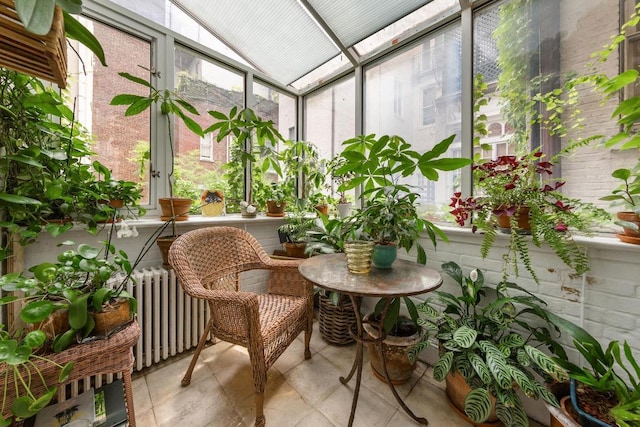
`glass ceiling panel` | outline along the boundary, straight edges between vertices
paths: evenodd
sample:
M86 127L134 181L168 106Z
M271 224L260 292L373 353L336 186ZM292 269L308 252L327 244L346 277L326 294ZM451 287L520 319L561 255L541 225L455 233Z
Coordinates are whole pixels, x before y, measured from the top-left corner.
M308 0L309 4L318 12L323 19L335 33L345 46L350 46L360 41L371 34L383 28L413 11L430 2L432 0L405 0L401 1L377 0L356 0L342 1Z
M421 30L428 24L440 19L444 16L459 11L459 0L434 0L419 9L399 20L392 23L385 28L370 36L353 46L359 55L364 56L375 51L379 48L393 42L396 39L404 39L412 34Z
M263 1L254 1L249 4L233 0L217 0L214 7L210 0L174 0L174 2L187 11L220 39L241 54L258 69L284 84L288 84L337 55L340 51L302 6L295 0Z
M302 90L310 87L314 85L322 84L324 79L352 67L351 62L343 55L341 54L328 61L324 64L305 75L291 84L295 89Z

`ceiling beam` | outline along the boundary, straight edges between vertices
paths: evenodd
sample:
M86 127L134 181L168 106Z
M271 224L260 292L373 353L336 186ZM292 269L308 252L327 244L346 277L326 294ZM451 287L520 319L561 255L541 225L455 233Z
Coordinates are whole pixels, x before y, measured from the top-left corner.
M359 65L359 58L353 53L351 49L347 48L320 15L307 0L297 0L307 11L310 14L320 27L329 37L342 53L347 57L354 67Z

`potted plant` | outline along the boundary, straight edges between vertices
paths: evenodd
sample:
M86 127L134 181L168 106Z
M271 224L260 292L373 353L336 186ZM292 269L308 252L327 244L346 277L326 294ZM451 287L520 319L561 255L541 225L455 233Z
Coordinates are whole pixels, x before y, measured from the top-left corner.
M548 178L552 173L553 163L542 160L543 154L539 151L534 151L521 156L501 156L494 160L473 165L474 180L478 190L478 195L464 198L459 191L452 196L451 211L459 225L465 225L470 218L473 223L472 231L482 230L485 234L481 246L481 256L486 258L496 239L497 232L502 229L509 234L509 243L504 257L503 280L507 278L507 268L511 265L518 276L518 259L537 283L538 278L531 264L526 235L530 235L534 245L540 247L543 241L547 243L560 259L578 274L588 271L588 257L573 239L573 233L580 232L588 234L597 221L607 219L608 215L605 211L590 204L564 196L559 190L565 182Z
M308 238L307 233L316 228L315 217L306 216L306 210L299 208L286 214L284 218L285 223L278 228L278 232L280 237L280 242L284 244L287 256L299 258L304 258Z
M67 249L59 253L55 262L46 262L36 265L29 269L33 276L28 277L20 273L12 273L4 275L0 278L0 288L6 292L23 292L25 297L19 297L13 294L0 300L1 305L17 301L21 304L20 317L22 321L37 328L45 329L49 337L54 339L51 345L54 352L59 352L89 336L106 337L117 328L131 321L136 310L136 300L124 290L133 269L126 253L122 250L117 252L109 242L104 242L104 248L98 248L85 244L78 245L76 249ZM117 276L121 273L119 285L114 287L108 285L108 281ZM105 314L116 315L115 326L110 319L105 319ZM49 328L53 322L63 329ZM59 317L62 321L48 319L53 315ZM61 245L68 246L73 242L65 242Z
M528 426L529 422L517 389L532 398L539 398L557 407L558 403L553 394L547 390L534 373L542 375L546 379L566 381L569 375L555 360L537 348L537 337L548 337L547 318L542 310L544 302L513 283L503 282L496 288L496 297L488 301L484 300L490 291L486 285L481 270L474 269L465 277L461 269L454 261L442 264L442 269L458 284L460 292L456 294L436 290L433 297L418 305L419 322L426 330L425 337L408 353L412 359L430 345L430 340L436 338L439 348L439 358L433 368L433 377L439 381L447 381L447 394L457 408L476 424L488 421L495 407L495 417L509 426ZM534 326L531 315L541 321L544 326ZM520 291L521 295L508 295L507 290ZM517 332L512 328L519 328L525 332Z
M291 199L291 195L293 192L293 188L290 181L280 181L261 185L260 197L264 200L264 204L266 207L266 215L272 217L284 217L287 204Z
M611 176L624 182L618 188L614 189L610 195L601 198L600 200L613 201L612 206L623 206L624 210L616 214L618 219L617 224L623 227L624 234L617 234L618 238L622 241L628 243L640 244L640 163L632 169L624 168L615 170Z
M399 246L409 252L414 246L417 250L417 261L422 264L426 263L426 253L419 240L422 232L426 232L435 247L437 237L447 242L446 236L437 226L419 215L414 203L420 196L410 185L404 184L400 181L418 170L427 179L438 179L438 171L448 171L458 169L471 163L471 159L455 158L438 158L446 152L454 139L453 135L438 143L430 150L420 154L412 150L411 145L399 136L384 135L378 138L374 135L362 135L343 142L344 149L340 154L343 164L335 170L335 175L342 176L350 172L356 176L341 187L345 191L360 186L364 187L363 196L366 200L365 206L358 212L353 215L354 220L349 222L350 226L368 235L377 243L373 256L376 260L376 253L391 252L390 263L382 264L382 256L378 256L381 263L373 265L389 269Z
M112 178L110 170L98 161L93 161L92 166L97 175L97 179L94 184L89 193L97 200L97 206L101 215L100 220L104 221L117 218L115 216L122 216L121 211L125 208L135 216L141 216L145 214L146 210L138 204L142 196L142 190L139 184L132 181L120 180L116 180Z
M231 137L229 162L225 165L225 176L230 188L230 192L227 196L228 208L235 203L239 205L244 217L254 217L259 206L255 203L258 198L255 193L260 191L259 187L264 183L264 175L269 172L279 177L283 176L277 150L279 142L284 141L284 139L275 127L272 121L265 121L250 108L240 109L233 107L228 115L218 111L207 112L217 121L203 131L207 132L217 132L216 140L219 142L226 138ZM250 176L250 181L247 187L248 192L244 195L244 185L245 169L250 165L252 169ZM247 211L247 206L252 206L257 209L251 213ZM252 143L248 150L245 145L248 140Z
M119 75L130 81L148 88L150 94L146 96L131 94L123 94L117 95L111 100L110 105L126 105L125 116L137 115L151 107L151 105L158 104L161 112L166 121L167 131L171 161L171 167L167 177L169 192L169 197L158 199L162 209L161 220L171 223L173 232L168 236L158 236L156 240L163 256L164 264L168 266L167 257L169 248L178 235L176 221L183 221L187 219L193 200L184 198L174 198L173 194L175 154L173 140L173 129L171 115L176 116L185 124L187 128L200 137L204 137L204 132L201 126L187 114L199 115L198 111L189 103L183 99L176 92L169 90L159 90L145 80L122 71Z
M339 175L337 172L344 164L346 160L339 155L335 155L328 163L327 168L331 175L332 180L336 187L335 189L338 194L338 200L336 205L340 218L347 218L351 213L351 203L347 197L347 188L354 176L353 172L347 171Z
M567 370L571 379L571 400L578 415L577 421L582 425L602 427L611 426L636 426L640 417L640 367L628 343L612 340L604 347L590 334L579 326L546 310L546 317L563 332L568 333L585 364L581 367L569 361L564 352L555 360Z

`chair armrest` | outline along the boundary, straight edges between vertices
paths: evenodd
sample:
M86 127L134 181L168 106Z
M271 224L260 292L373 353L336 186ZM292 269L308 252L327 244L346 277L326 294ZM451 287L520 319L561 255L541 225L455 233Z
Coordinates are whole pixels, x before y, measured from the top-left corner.
M268 285L268 292L272 294L277 294L313 298L313 284L305 279L299 272L298 267L303 260L274 260L267 266L270 270Z

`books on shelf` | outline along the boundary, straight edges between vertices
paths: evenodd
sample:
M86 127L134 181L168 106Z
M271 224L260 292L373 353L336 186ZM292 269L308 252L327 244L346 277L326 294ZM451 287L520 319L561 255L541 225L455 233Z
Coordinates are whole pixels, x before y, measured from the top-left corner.
M36 415L34 427L61 427L78 420L87 420L89 425L93 425L95 418L94 393L94 389L90 389L79 395L62 402L47 406Z
M47 406L35 416L25 422L24 427L63 427L77 420L86 420L91 427L125 427L129 425L122 380L118 379L97 389L92 388L81 394L65 401Z

